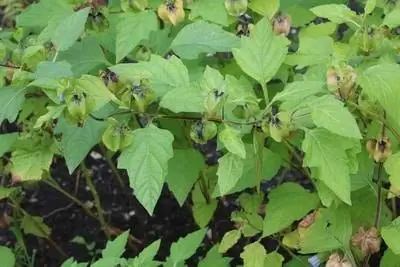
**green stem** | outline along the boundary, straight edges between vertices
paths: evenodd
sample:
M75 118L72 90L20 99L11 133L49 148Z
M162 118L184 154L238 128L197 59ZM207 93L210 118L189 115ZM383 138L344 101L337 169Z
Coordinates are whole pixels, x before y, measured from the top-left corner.
M204 170L202 170L200 174L200 188L203 195L205 199L207 204L210 204L211 202L211 198L207 184L206 179L206 175Z
M268 105L270 101L269 100L269 94L265 83L261 83L262 90L264 95L265 104Z
M98 218L101 225L101 227L107 238L110 239L110 235L109 233L107 224L104 218L104 212L102 208L100 198L96 189L92 181L92 176L90 170L86 168L86 167L83 162L82 164L81 162L81 167L86 183L88 186L91 192L94 199L96 209L98 214Z
M122 178L111 157L107 152L106 148L102 145L101 144L100 149L101 151L104 156L105 157L108 164L111 169L113 174L114 174L115 179L117 180L123 190L125 187L125 185Z

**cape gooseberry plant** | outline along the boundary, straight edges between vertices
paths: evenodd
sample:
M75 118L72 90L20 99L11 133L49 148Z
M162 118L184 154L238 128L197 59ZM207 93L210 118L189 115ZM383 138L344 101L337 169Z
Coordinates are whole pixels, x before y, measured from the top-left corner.
M112 169L126 170L135 196L151 216L165 183L181 206L189 200L199 230L180 239L171 246L171 253L165 262L153 261L161 241L154 242L134 259L121 258L125 244L130 236L127 231L110 243L91 266L184 266L186 260L193 255L204 237L219 201L230 195L237 197L239 207L230 217L236 227L224 235L221 241L210 250L198 266L228 266L230 259L223 255L243 237L248 241L239 255L245 267L282 266L285 258L277 251L267 251L260 240L273 237L289 256L284 266L369 266L370 259L377 259L381 267L400 266L400 221L397 210L397 198L400 193L400 153L398 149L400 138L400 69L399 62L400 40L400 2L384 0L347 1L339 0L311 0L307 1L275 0L121 0L108 1L43 0L27 7L16 19L15 28L0 32L1 59L0 122L14 125L15 130L0 134L0 154L3 158L3 172L11 178L12 185L0 188L0 199L6 199L16 211L12 224L18 223L25 234L33 234L51 241L51 228L43 222L43 218L30 215L18 205L24 187L43 182L63 192L49 173L54 157L63 157L70 173L82 170L94 196L98 220L109 237L99 200L91 181L91 173L82 162L91 149L98 144L106 148L106 156L117 159ZM308 188L288 180L264 191L265 182L273 178L281 168L293 170L298 177L309 180ZM220 154L215 162L198 151L215 141ZM7 248L0 247L1 259L13 267L14 257ZM62 267L88 266L71 258Z

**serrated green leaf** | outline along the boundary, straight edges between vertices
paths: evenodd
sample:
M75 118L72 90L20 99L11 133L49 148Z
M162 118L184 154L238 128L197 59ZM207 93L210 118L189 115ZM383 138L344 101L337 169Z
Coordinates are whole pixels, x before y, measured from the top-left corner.
M253 10L255 12L259 14L268 17L270 20L274 15L279 9L280 5L280 0L272 0L268 1L260 0L254 0L249 3L249 8Z
M352 114L344 106L342 102L336 99L331 95L325 95L306 103L312 110L312 118L315 124L319 127L324 128L338 135L351 138L360 139L362 138L361 134L356 121Z
M381 233L382 237L385 242L389 248L393 251L394 254L399 255L400 255L400 245L398 241L400 237L400 217L397 217L389 226L383 227L382 226Z
M132 267L136 267L147 266L148 263L151 262L156 255L160 247L161 241L162 240L157 240L149 245L134 259Z
M119 22L117 26L116 45L116 61L117 63L130 53L142 40L149 38L151 32L157 30L158 24L157 17L154 12L146 11L147 12L134 13L130 13L126 14L124 18Z
M94 267L106 267L122 265L122 266L126 266L126 260L118 257L113 257L109 258L103 258L98 260L89 266Z
M102 257L105 258L114 258L112 257L120 258L124 252L125 251L125 247L128 240L129 234L129 230L128 230L119 235L119 236L112 241L108 241L105 248L102 251Z
M5 267L14 267L15 265L16 260L14 255L11 249L7 247L3 246L0 246L0 257L2 260L2 266Z
M131 187L135 191L135 195L140 202L151 215L159 198L168 170L168 162L173 156L172 144L174 137L169 131L160 129L153 125L142 129L138 129L133 132L133 137L132 144L122 152L118 160L118 168L127 169Z
M374 163L373 159L371 158L366 150L363 150L362 152L357 155L357 159L358 165L359 166L358 171L354 174L351 175L351 187L352 191L354 191L362 188L368 185L372 186L373 172L375 164Z
M194 184L197 180L200 172L204 165L204 159L200 153L193 149L178 149L174 150L174 154L172 158L168 163L168 173L166 179L169 188L173 193L179 204L182 206L186 199Z
M52 61L43 61L38 64L36 69L32 76L35 79L52 79L56 80L62 78L70 78L74 75L73 74L71 70L71 65L66 61L50 62Z
M211 199L209 203L204 202L194 203L192 209L194 219L197 225L201 228L206 227L212 218L217 207L218 201L214 199Z
M309 167L313 167L317 168L317 178L321 180L343 201L348 204L351 204L350 194L351 190L350 185L350 172L348 164L347 166L348 158L346 153L346 149L352 148L352 144L342 137L333 134L322 128L309 131L307 131L302 146L302 148L305 153L304 164Z
M185 89L189 90L190 86L189 76L188 71L186 67L178 57L174 56L170 57L169 59L165 59L160 56L156 55L152 55L149 62L146 62L145 66L146 70L149 74L150 83L152 88L157 95L161 97L171 90L176 89L182 90Z
M239 131L227 125L225 125L225 127L218 135L219 140L223 143L226 149L230 152L238 156L243 159L247 158L246 157L246 151L245 146L241 138L240 133Z
M26 88L24 87L11 86L7 87L0 88L0 124L6 119L10 122L14 122L16 119L20 110L21 109L25 99L24 95Z
M181 58L186 59L196 59L199 55L204 53L227 52L233 51L232 49L240 46L240 39L231 33L223 30L220 26L206 22L206 21L199 20L184 27L177 35L173 41L170 48Z
M16 21L18 27L29 27L40 28L44 27L48 24L50 20L56 17L60 18L65 17L73 13L72 6L63 1L46 0L42 0L38 3L34 4L28 6L24 12L17 16Z
M229 263L232 260L229 258L224 258L218 251L218 247L217 245L208 251L208 252L205 258L199 263L198 267L226 267L230 266Z
M83 75L78 79L76 83L76 87L79 88L95 101L95 106L93 110L94 112L104 107L108 103L112 101L118 103L120 102L116 97L105 85L101 78L96 76L88 75Z
M177 113L184 112L189 112L200 113L204 111L204 100L205 96L203 92L199 87L194 85L189 86L184 88L177 88L170 91L165 94L161 100L160 105L162 107L168 109L173 112Z
M218 182L219 190L221 195L225 195L233 189L236 185L243 173L243 160L238 156L232 153L228 153L218 160L219 164L217 173L218 177Z
M295 66L298 68L302 68L308 66L314 65L325 64L331 61L333 50L333 38L326 36L317 38L303 37L299 39L299 48L297 52L286 57L285 63L291 66Z
M396 255L389 247L388 249L386 249L382 258L379 266L382 267L400 267L400 255Z
M80 77L82 75L99 70L99 69L108 64L109 64L104 55L102 49L96 39L92 37L85 37L80 41L76 43L67 50L60 53L57 60L64 60L70 63L72 72L76 77Z
M397 8L393 10L388 14L386 15L382 23L382 25L385 25L391 28L394 28L400 25L400 8Z
M204 0L202 1L197 1L193 3L189 6L191 10L190 17L192 19L199 17L201 17L205 20L219 24L223 26L228 26L229 22L228 21L228 15L225 8L224 4L224 0Z
M226 232L224 235L219 246L218 251L221 253L225 253L236 244L239 240L241 236L241 231L236 229Z
M259 243L253 243L244 247L244 251L240 254L240 256L243 260L244 264L243 267L264 267L264 260L267 254L265 248Z
M84 31L87 18L90 11L89 6L76 12L60 22L60 23L55 30L54 34L52 37L52 41L57 51L64 51L71 47L78 39Z
M264 267L282 267L283 261L284 261L284 257L280 254L276 252L271 252L273 253L268 253L265 258Z
M0 156L1 158L4 154L4 153L8 152L11 147L17 138L18 137L18 133L12 133L8 134L1 134L0 137Z
M379 64L368 68L360 75L358 77L358 82L363 89L363 93L364 91L372 101L377 100L387 112L387 115L393 119L399 118L400 114L400 110L398 104L400 100L400 88L398 85L400 82L400 67L396 64Z
M310 193L297 184L291 183L286 183L271 191L269 195L269 201L266 206L266 216L264 220L263 236L268 236L276 233L290 226L295 220L299 220L309 212L317 207L319 203L319 197L314 193Z
M84 127L79 127L75 125L68 124L64 119L60 119L57 124L55 131L57 133L62 133L62 137L60 143L61 149L65 159L69 172L72 173L80 163L84 159L88 153L101 139L101 137L107 125L106 122L102 122L89 118L83 126Z
M45 224L43 218L42 218L38 216L32 216L28 214L24 214L24 216L21 222L21 227L23 230L25 234L31 234L35 236L44 238L48 238L51 232L51 228Z
M176 242L172 244L171 248L171 252L169 258L173 263L174 265L172 266L179 266L178 264L183 262L189 258L194 254L204 238L207 229L201 229L197 231L189 234L182 238L181 238Z
M233 49L233 54L236 61L242 70L261 84L264 84L274 77L281 65L284 61L287 53L287 40L282 36L277 36L273 33L271 24L267 18L262 18L255 26L251 33L250 37L242 37L240 48Z
M339 23L353 22L354 17L357 17L356 13L349 8L345 5L341 4L329 4L325 5L321 5L316 7L311 8L311 10L316 16L326 18L335 23L341 24Z

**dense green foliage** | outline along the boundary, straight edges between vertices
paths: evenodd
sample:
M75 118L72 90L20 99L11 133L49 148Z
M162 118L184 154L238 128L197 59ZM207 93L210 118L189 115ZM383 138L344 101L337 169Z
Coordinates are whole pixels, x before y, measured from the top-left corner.
M92 266L183 266L200 245L220 199L235 193L241 208L230 215L237 228L227 232L219 244L210 250L199 266L228 266L230 258L222 256L242 238L259 237L244 247L240 256L245 267L280 267L285 260L277 251L267 251L260 242L265 237L276 239L292 256L286 266L308 266L309 254L326 266L365 266L372 255L382 254L380 267L400 266L400 221L395 202L400 192L400 153L398 149L400 138L400 2L381 0L352 1L334 0L204 0L111 0L103 7L102 1L42 0L27 7L16 19L16 28L0 32L1 81L0 96L0 122L16 123L19 132L0 134L0 156L8 155L4 171L12 177L13 187L0 187L0 199L9 198L12 203L18 203L23 186L40 181L55 185L48 172L55 157L63 157L70 173L86 167L81 163L95 145L104 145L110 155L118 155L116 167L127 172L134 195L148 212L152 215L165 183L181 206L188 200L192 205L194 219L201 229L172 244L170 255L164 263L153 261L161 241L153 243L134 259L121 258L129 235L126 231L108 245ZM300 176L311 181L307 189L294 182L284 182L266 194L262 185L276 176L281 168L294 170ZM48 238L52 229L40 218L21 212L23 233ZM208 145L214 139L222 155L216 164L208 164L196 147ZM6 267L14 265L15 259L8 249L0 247L0 258L6 259ZM87 266L71 259L61 266L68 267Z

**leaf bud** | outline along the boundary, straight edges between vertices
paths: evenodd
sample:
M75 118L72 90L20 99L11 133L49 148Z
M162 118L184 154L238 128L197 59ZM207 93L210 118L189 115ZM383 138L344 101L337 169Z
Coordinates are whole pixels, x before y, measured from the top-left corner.
M121 149L128 147L131 143L133 138L133 134L132 132L127 125L121 123L114 119L109 119L109 123L107 128L103 134L102 136L102 140L106 147L110 150L115 152Z
M269 121L268 128L266 128L266 125L262 126L264 132L269 132L269 135L277 142L281 142L284 138L289 136L291 128L290 125L291 125L291 121L290 114L284 111L275 114L271 114L271 117Z
M217 126L214 122L202 120L194 123L191 128L190 135L191 139L195 142L199 144L206 144L208 140L212 139L217 133Z
M170 24L176 25L180 22L184 20L185 16L185 13L183 8L183 4L182 0L165 0L163 4L157 9L157 12L159 17L163 22L167 24L172 23Z
M207 113L208 117L215 117L217 113L221 110L224 104L226 97L225 91L217 89L212 89L208 94L206 98L204 103Z
M357 233L353 236L351 240L353 245L358 247L362 249L361 250L365 255L369 254L373 254L379 251L380 251L381 240L375 227L372 227L366 230L362 227L360 227Z
M248 0L225 0L225 5L226 9L230 15L238 17L245 13L247 10L248 4Z
M146 46L140 45L135 49L133 59L137 61L149 61L151 56L151 49L147 48Z
M375 161L380 163L385 162L387 158L388 158L392 155L391 144L392 144L390 140L387 136L386 136L379 140L375 139L368 140L366 144L366 150Z
M355 267L357 266L352 266L351 262L345 257L341 257L338 253L335 253L330 255L328 260L326 263L325 267Z
M130 101L133 100L133 106L140 112L144 112L148 106L156 100L156 96L152 89L150 88L149 81L146 79L142 79L138 82L134 82L129 86L128 91L128 102L132 102Z
M354 70L351 66L347 65L342 68L336 68L334 67L328 68L327 75L327 85L329 90L335 93L336 96L340 99L345 100L351 97L354 93L356 85L356 74Z
M272 21L274 33L277 35L282 35L282 34L286 36L289 35L291 27L291 19L289 15L285 15L279 14L275 16Z

